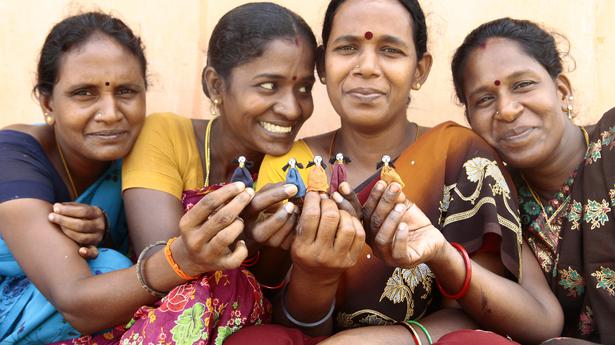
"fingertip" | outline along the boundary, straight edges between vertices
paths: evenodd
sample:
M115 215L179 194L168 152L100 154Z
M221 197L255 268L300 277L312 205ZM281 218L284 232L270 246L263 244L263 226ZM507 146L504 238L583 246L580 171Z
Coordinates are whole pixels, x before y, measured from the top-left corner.
M238 181L236 182L233 183L233 184L239 191L243 191L246 187L244 182Z
M296 194L298 191L298 189L296 185L292 184L285 184L283 188L284 191L286 195L290 197L296 195Z
M53 222L55 218L54 219L54 215L53 213L49 213L48 216L48 220L52 222Z
M293 213L295 209L295 205L291 202L289 200L284 206L285 211L289 214L293 214Z
M406 231L408 230L408 226L405 222L401 222L398 226L398 230L401 231Z
M60 205L57 203L56 202L53 206L53 212L58 213L60 212Z
M401 213L405 211L406 209L405 205L400 203L399 203L395 205L394 210L399 213Z
M253 197L255 194L255 192L253 188L249 187L247 188L245 188L244 191L251 197Z
M386 183L385 181L381 180L380 180L375 184L374 189L377 191L381 191L385 189L387 184Z
M339 185L338 190L342 192L342 193L346 195L351 193L351 189L349 183L345 181Z
M389 191L395 193L400 192L401 190L401 186L400 184L396 182L392 182L389 186Z
M335 191L332 195L333 200L337 203L342 203L344 199L340 193L336 192Z
M326 200L329 199L328 195L325 193L320 193L320 197L322 200Z

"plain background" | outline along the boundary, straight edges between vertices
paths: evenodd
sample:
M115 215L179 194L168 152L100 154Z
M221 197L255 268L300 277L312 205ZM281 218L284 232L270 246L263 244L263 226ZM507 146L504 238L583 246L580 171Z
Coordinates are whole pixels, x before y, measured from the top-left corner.
M41 110L31 93L34 81L39 50L51 26L66 16L94 9L102 10L123 19L144 40L149 66L148 112L171 111L188 117L209 118L209 101L202 92L200 81L209 36L218 19L227 11L248 1L230 0L98 0L94 1L78 0L0 0L0 127L13 123L34 123L43 121ZM415 92L407 114L410 119L424 125L432 126L442 121L451 120L466 124L462 109L455 100L450 69L450 61L455 49L472 29L484 22L504 16L535 21L566 37L561 48L569 49L573 58L565 60L575 93L576 123L583 124L594 122L607 110L615 105L615 98L612 83L615 78L615 0L421 0L426 13L429 36L428 48L434 56L434 64L428 80L419 92ZM329 103L324 86L317 82L314 92L315 112L302 130L300 136L316 134L339 126L338 118ZM300 14L310 25L319 38L327 0L286 0L277 2Z

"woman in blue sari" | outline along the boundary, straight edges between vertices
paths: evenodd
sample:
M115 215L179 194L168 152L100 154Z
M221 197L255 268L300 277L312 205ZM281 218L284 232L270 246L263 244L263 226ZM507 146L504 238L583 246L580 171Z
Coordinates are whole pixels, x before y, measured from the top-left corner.
M91 12L67 18L53 27L43 46L39 62L35 91L44 114L46 125L14 125L0 131L0 268L0 344L52 343L86 334L96 334L117 325L125 325L140 306L154 303L160 298L155 296L184 282L176 273L178 269L196 275L208 271L207 254L228 248L227 233L238 231L219 218L234 220L252 198L253 192L241 183L230 184L206 196L182 219L180 235L172 246L148 256L146 249L135 266L125 255L128 246L120 189L120 160L130 151L141 129L145 117L146 63L141 40L120 20L101 13ZM229 257L240 262L248 254L245 246L238 245ZM96 259L84 260L96 256L102 238L102 245L114 249L101 249Z

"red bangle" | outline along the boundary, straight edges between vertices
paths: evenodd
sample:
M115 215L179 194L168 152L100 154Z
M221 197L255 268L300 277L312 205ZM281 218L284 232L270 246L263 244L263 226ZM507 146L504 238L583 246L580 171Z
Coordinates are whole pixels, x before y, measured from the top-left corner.
M256 254L251 257L247 258L242 262L241 266L244 267L251 267L257 264L260 258L260 251L257 251Z
M463 258L465 266L466 272L465 278L461 289L457 293L453 294L447 293L436 279L436 283L439 290L443 296L452 299L459 299L465 296L468 291L470 287L471 278L472 274L472 266L471 261L467 252L461 244L454 242L449 243L460 252Z
M403 321L399 321L394 324L399 325L400 325L407 329L409 332L413 339L414 344L418 345L422 345L418 334L414 328L409 324Z
M260 283L259 284L261 287L270 290L274 290L282 288L287 284L287 280L285 278L282 282L277 285L273 286L271 286Z

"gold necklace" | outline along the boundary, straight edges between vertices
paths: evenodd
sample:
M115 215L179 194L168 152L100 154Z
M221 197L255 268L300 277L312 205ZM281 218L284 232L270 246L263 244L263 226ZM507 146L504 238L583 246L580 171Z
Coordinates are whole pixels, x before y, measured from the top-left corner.
M210 144L211 136L211 131L213 123L216 118L212 118L208 123L206 129L204 143L205 165L206 170L205 173L205 180L204 187L208 187L209 186L210 164L210 154L211 142Z
M56 140L56 145L67 176L70 184L71 190L72 195L71 196L74 200L78 196L76 188L66 161L58 141Z
M523 176L523 178L532 196L535 201L539 206L547 224L551 228L552 223L560 212L568 203L570 199L570 195L567 196L561 204L549 218L548 215L540 198Z
M564 208L570 200L570 194L563 200L561 204L550 217L549 217L543 204L540 198L531 186L527 181L523 175L522 177L525 183L534 200L539 206L547 224L551 229L551 223L555 220L557 216ZM590 149L589 148L589 136L587 132L584 127L578 126L583 134L586 146L586 150Z

